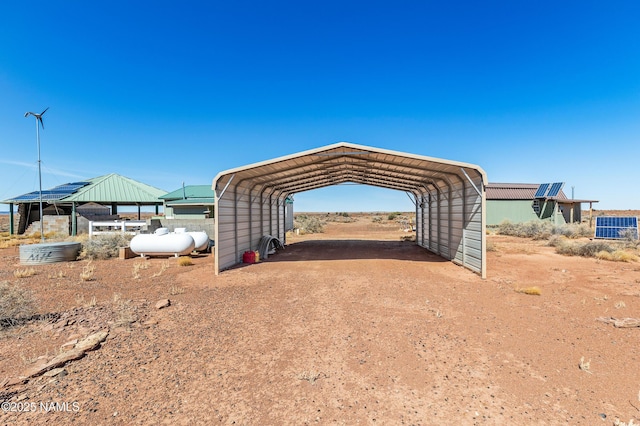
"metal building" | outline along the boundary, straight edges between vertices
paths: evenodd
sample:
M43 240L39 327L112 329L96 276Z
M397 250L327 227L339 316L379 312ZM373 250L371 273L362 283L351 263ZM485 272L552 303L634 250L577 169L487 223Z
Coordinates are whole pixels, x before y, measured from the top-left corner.
M406 192L414 202L416 217L416 244L486 277L485 210L485 187L488 179L481 167L470 164L341 142L335 144L220 172L213 181L215 196L215 273L241 262L245 250L256 250L262 236L271 235L285 242L285 220L286 198L293 194L348 182L385 188Z

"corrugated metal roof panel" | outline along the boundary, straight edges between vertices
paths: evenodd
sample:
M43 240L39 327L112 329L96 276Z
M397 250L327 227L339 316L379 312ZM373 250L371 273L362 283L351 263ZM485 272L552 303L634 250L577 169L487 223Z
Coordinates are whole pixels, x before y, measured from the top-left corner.
M88 180L89 184L71 195L60 200L61 203L74 202L120 203L121 204L131 203L144 204L157 204L162 201L158 198L166 193L165 191L117 174L109 174Z
M539 184L506 183L488 183L486 189L486 200L533 200ZM562 190L556 198L562 200L568 199Z
M213 199L215 195L211 185L188 185L183 188L176 189L176 190L169 193L165 194L159 198L166 200L176 200L186 198L209 198Z

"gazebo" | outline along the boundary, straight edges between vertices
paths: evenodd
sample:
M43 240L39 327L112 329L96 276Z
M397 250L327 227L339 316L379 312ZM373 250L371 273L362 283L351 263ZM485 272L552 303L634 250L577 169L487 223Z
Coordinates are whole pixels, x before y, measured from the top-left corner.
M164 202L159 197L167 193L165 191L151 186L117 174L113 173L83 181L63 184L47 190L34 191L1 202L10 206L10 234L15 234L13 212L13 205L17 203L20 216L17 234L23 234L31 223L40 220L38 207L41 198L46 211L53 211L56 216L71 215L70 228L70 235L77 235L77 206L91 203L110 207L111 215L117 215L119 206L137 206L138 219L140 219L142 206L155 206L156 215Z

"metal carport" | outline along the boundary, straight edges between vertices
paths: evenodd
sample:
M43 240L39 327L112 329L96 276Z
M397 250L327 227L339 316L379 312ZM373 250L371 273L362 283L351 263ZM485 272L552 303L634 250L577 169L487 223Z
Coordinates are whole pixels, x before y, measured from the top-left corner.
M215 274L240 262L245 250L255 250L262 235L273 235L285 243L285 200L289 195L342 183L354 183L374 186L406 192L415 203L416 223L416 244L486 277L485 197L486 173L477 165L340 142L335 144L220 172L213 181L215 196Z

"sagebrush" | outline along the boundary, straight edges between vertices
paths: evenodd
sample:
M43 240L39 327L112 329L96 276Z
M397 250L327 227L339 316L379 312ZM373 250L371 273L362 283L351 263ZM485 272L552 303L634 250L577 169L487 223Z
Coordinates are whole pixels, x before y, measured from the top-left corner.
M549 221L532 221L521 223L512 223L508 221L504 221L497 227L496 232L499 234L527 238L531 238L536 240L547 239L555 235L560 235L569 238L576 238L592 236L593 232L586 224L554 224Z
M295 216L294 227L299 229L301 233L320 233L324 232L324 227L326 222L315 216L310 216L303 214Z
M613 253L616 249L607 242L598 240L588 241L571 241L565 238L554 238L549 240L549 245L555 248L557 253L570 256L595 257L602 252Z
M96 236L82 243L82 248L79 259L102 260L119 257L119 247L128 247L132 237L128 235L116 234L105 234Z

